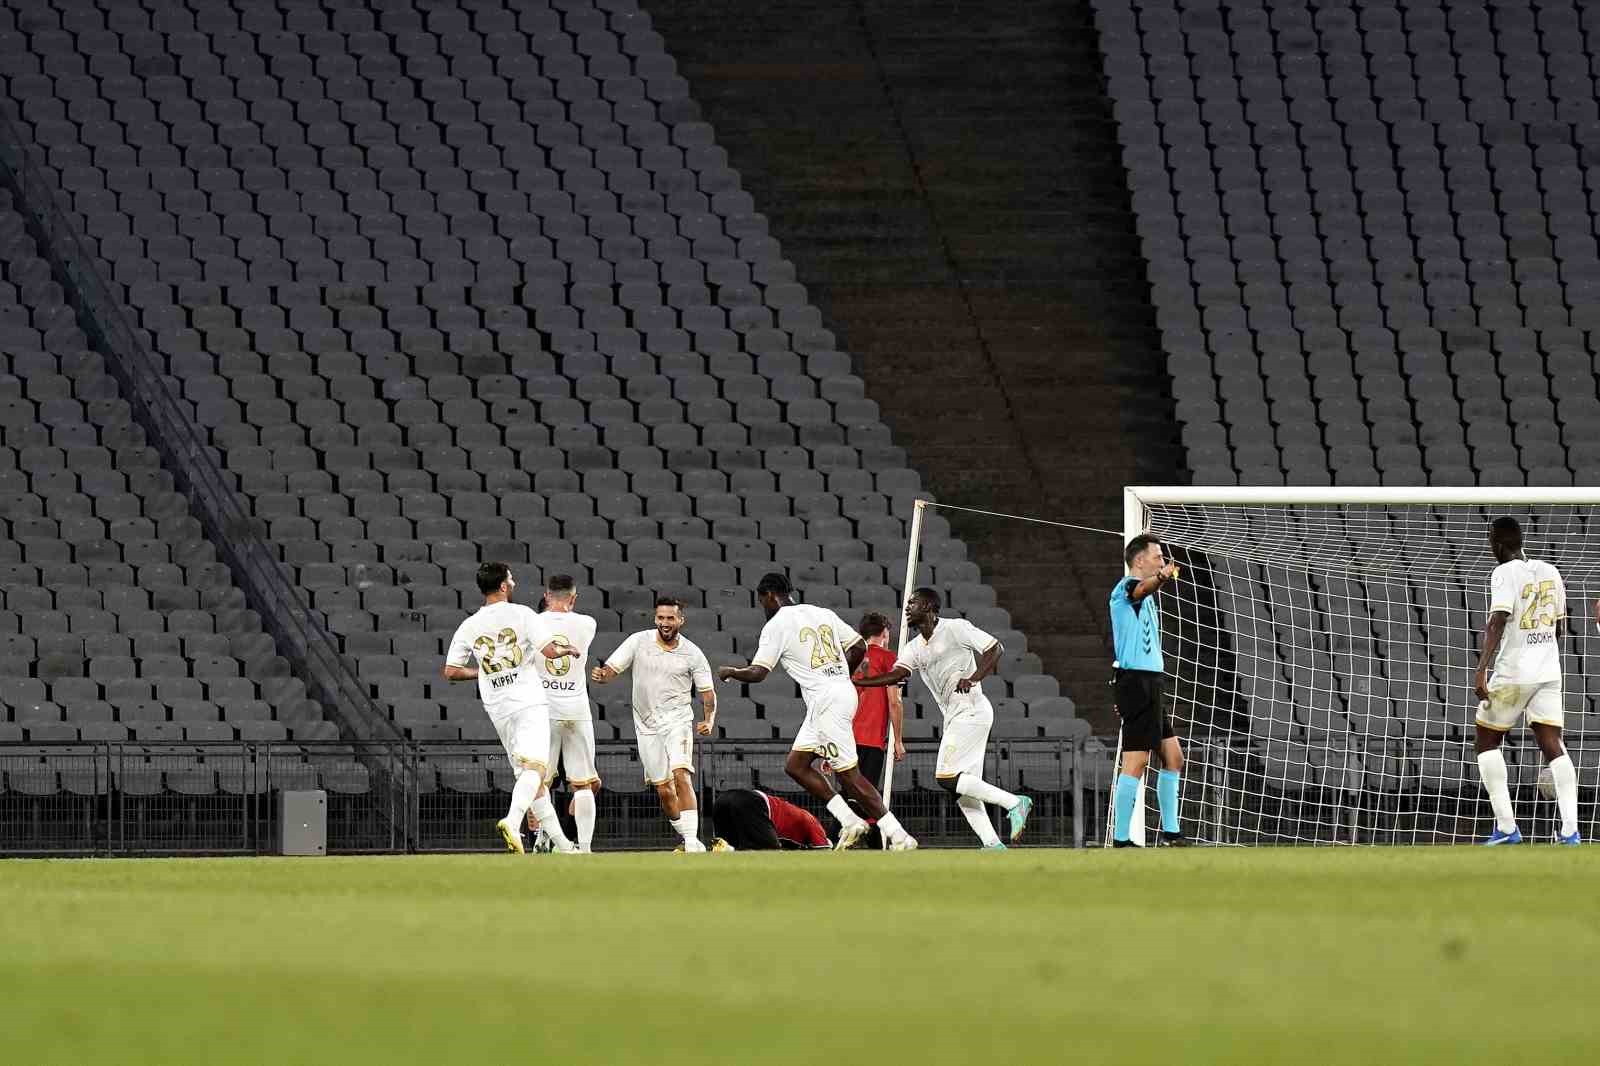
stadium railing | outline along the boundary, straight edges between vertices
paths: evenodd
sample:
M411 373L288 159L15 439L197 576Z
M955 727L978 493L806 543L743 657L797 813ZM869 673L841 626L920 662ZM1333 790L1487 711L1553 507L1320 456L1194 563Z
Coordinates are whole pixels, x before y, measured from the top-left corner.
M322 788L328 795L328 851L342 853L493 851L502 847L493 824L504 812L513 775L501 749L493 743L340 742L275 744L246 742L166 743L110 742L0 745L0 855L105 855L262 854L276 852L278 795L283 791ZM1061 739L992 741L985 775L1003 787L1026 790L1037 802L1025 842L1035 846L1082 846L1100 800L1085 787L1083 742ZM632 742L612 741L597 745L601 787L596 850L669 849L676 841L645 781ZM703 837L715 837L714 802L719 789L766 789L827 816L782 773L789 746L784 742L721 740L697 745ZM934 744L914 743L897 771L893 805L905 825L928 847L972 847L975 840L952 798L933 781Z

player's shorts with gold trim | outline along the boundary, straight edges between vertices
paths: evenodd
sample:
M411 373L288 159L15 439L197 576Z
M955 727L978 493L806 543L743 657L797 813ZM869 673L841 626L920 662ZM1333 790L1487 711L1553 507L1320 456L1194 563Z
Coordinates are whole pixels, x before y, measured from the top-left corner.
M548 778L550 731L547 709L542 704L517 709L499 718L490 718L504 748L513 771L533 769Z
M592 718L574 720L550 720L549 761L552 768L559 762L568 784L574 786L589 784L599 779L596 764L596 744Z
M859 763L852 722L859 702L854 686L846 681L843 685L835 686L807 699L807 713L792 745L792 750L809 751L826 760L835 771L852 769Z
M945 720L942 737L936 760L936 778L958 777L965 772L982 776L993 719L992 705L985 698L982 705L963 710Z
M637 733L637 739L641 765L648 784L658 785L671 780L674 771L681 769L694 773L693 744L693 722L686 719L666 726L654 733Z
M1479 702L1475 719L1476 723L1499 732L1509 731L1525 717L1527 722L1554 726L1560 728L1564 726L1564 707L1561 680L1556 680L1533 685L1493 684L1489 687L1490 699Z

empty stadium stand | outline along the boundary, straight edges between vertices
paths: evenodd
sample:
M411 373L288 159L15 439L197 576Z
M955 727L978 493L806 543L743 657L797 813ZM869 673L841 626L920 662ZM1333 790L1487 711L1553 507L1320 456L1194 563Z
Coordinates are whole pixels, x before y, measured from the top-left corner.
M470 574L480 558L502 558L538 573L573 570L587 586L580 605L601 617L600 650L643 621L657 589L690 599L689 633L714 658L749 655L762 619L748 591L763 570L787 568L810 599L850 612L896 605L910 504L923 490L721 150L646 15L631 3L348 5L52 2L0 15L0 74L36 157L135 323L303 591L396 724L417 740L491 738L471 687L436 682L441 643L476 600ZM1011 735L1071 737L1087 730L940 517L928 523L925 577L945 590L954 608L1002 636L1010 652L993 692ZM725 702L724 734L751 739L792 733L799 704L792 690L773 684ZM623 692L603 697L601 737L628 735ZM931 703L912 707L912 737L935 737L939 718Z
M1600 144L1593 64L1600 37L1600 11L1567 1L1485 4L1461 0L1399 0L1393 3L1098 1L1097 25L1190 463L1198 483L1566 485L1600 477L1600 411L1592 359L1593 293L1600 275L1592 205L1592 165Z

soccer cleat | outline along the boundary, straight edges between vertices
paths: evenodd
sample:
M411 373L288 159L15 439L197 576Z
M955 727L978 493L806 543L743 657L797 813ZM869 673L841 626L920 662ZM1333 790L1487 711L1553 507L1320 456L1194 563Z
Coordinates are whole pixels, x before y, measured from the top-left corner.
M1524 841L1519 829L1515 827L1509 832L1502 832L1497 828L1481 843L1486 846L1492 846L1508 844L1519 844Z
M917 850L919 846L918 841L907 832L899 839L890 843L887 849L889 851L908 851Z
M1139 848L1143 846L1129 840L1114 840L1112 844L1112 848Z
M533 843L532 851L536 854L547 854L558 850L553 839L541 828L536 834Z
M509 852L520 854L526 853L523 843L519 826L514 825L506 819L502 818L495 824L502 837Z
M736 851L736 848L723 838L716 837L710 849L712 853L723 853Z
M991 844L982 845L980 850L989 851L1002 851L1009 850L1005 844L997 840L997 841Z
M1569 836L1563 836L1558 833L1556 843L1559 845L1581 845L1582 841L1580 833L1575 831Z
M708 851L706 845L698 839L692 839L688 841L683 849L687 853L704 853Z
M1172 833L1162 831L1159 836L1158 841L1158 846L1171 847L1187 847L1191 844L1182 832Z
M1018 797L1018 803L1007 812L1007 817L1009 825L1009 838L1012 843L1019 841L1034 805L1034 801L1029 796Z
M687 849L684 843L679 843L674 849L674 854L681 854L686 853Z
M858 843L867 832L869 828L866 822L858 820L841 828L834 850L848 850Z

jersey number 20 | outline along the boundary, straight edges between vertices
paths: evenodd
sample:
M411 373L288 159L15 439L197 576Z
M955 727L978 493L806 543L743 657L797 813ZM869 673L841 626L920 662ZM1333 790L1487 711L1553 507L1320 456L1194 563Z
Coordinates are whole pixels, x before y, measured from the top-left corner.
M812 644L810 665L811 669L818 669L841 662L842 657L830 625L823 625L815 629L807 627L800 630L799 639L802 644Z

